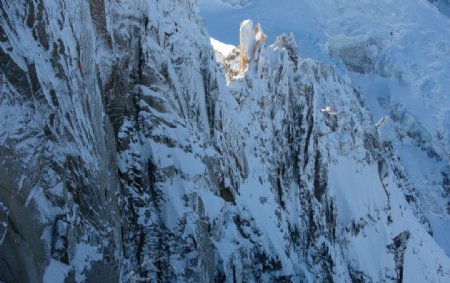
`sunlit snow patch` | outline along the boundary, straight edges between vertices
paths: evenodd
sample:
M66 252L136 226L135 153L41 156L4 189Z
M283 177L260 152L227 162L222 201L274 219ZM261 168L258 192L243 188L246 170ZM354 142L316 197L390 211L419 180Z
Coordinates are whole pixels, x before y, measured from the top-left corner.
M216 53L216 57L224 57L222 58L215 58L219 61L223 61L223 58L227 57L236 47L233 45L226 44L215 39L211 37L210 38L210 42L214 49Z
M321 109L320 111L323 113L326 113L332 115L337 115L338 113L338 112L335 106L326 106L326 107Z

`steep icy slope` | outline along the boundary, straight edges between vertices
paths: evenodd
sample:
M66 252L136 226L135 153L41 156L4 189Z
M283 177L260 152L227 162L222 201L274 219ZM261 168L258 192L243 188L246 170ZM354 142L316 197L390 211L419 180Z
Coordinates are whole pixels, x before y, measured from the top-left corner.
M393 143L384 138L388 123L375 125L351 82L328 65L298 56L294 37L284 34L271 46L266 45L260 27L256 32L249 21L241 48L233 50L220 64L216 63L208 34L197 12L198 6L190 1L87 1L7 1L0 5L0 37L1 119L5 125L0 131L0 281L11 282L199 282L397 281L444 282L450 275L450 261L429 233L429 224L413 186L397 156ZM339 111L338 115L320 112L331 104Z
M334 66L339 74L351 76L376 121L384 116L388 117L388 127L395 132L383 138L394 144L393 149L399 157L406 174L411 178L411 184L418 190L420 199L431 222L435 238L446 251L450 255L449 231L445 228L450 224L448 179L450 167L450 140L449 131L450 103L448 87L450 83L450 61L446 59L450 56L450 41L448 35L450 31L450 20L428 2L436 3L444 12L445 1L367 1L355 3L354 1L279 1L275 7L271 1L256 0L244 8L231 10L219 5L202 9L210 32L216 39L234 43L236 41L234 33L220 27L236 25L236 21L249 17L256 19L262 23L268 31L269 38L280 32L292 31L295 35L301 53L309 57L317 58Z

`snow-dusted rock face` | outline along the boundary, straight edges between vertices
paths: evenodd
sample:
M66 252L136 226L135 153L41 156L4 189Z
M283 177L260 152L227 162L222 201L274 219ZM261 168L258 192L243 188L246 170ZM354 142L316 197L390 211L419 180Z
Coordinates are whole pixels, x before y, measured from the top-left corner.
M379 121L382 117L388 117L390 134L383 139L389 138L394 153L404 169L403 172L417 192L417 197L432 227L434 237L442 248L450 255L450 213L450 195L448 187L450 171L450 111L450 103L448 85L450 85L450 61L445 59L450 57L450 18L443 14L448 1L420 0L379 1L373 0L358 2L345 0L327 1L289 0L279 1L275 6L271 0L258 0L243 9L228 10L216 5L215 9L202 9L211 35L218 39L237 43L234 31L226 32L221 26L230 26L244 17L252 17L261 22L269 38L286 31L292 31L303 56L316 58L331 65L342 75L351 77L352 83L360 93L375 122ZM433 4L439 6L439 11Z
M109 70L101 55L111 50L112 41L108 34L105 4L101 1L2 1L0 8L0 70L2 79L0 105L0 119L2 123L0 130L0 192L2 231L2 239L0 247L0 279L6 282L41 282L45 277L47 282L66 276L79 281L88 276L92 278L98 276L107 280L117 280L119 273L115 266L121 253L121 224L119 183L116 158L114 132L105 110L102 82ZM89 267L97 272L89 275ZM91 17L95 13L95 22Z
M243 45L216 63L208 34L192 1L101 1L6 0L0 7L0 118L4 125L0 131L0 280L7 282L322 282L381 282L444 282L450 277L450 260L430 235L430 226L414 187L397 158L389 119L374 123L350 80L339 75L331 66L299 56L293 35L281 35L273 45ZM246 67L236 72L244 52L248 57ZM250 27L252 43L256 42L259 30ZM338 114L320 112L328 106Z

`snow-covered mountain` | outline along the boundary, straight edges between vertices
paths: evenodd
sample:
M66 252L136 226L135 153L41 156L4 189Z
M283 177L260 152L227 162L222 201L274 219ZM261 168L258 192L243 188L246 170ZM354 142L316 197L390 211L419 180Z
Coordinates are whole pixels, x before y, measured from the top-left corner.
M0 6L0 118L4 125L0 129L0 282L449 282L450 264L448 254L449 178L448 96L442 91L449 73L446 31L450 20L425 1L405 2L382 1L350 6L345 1L308 3L284 1L275 7L267 1L199 1L207 23L199 16L198 1L4 0ZM266 17L260 11L267 9L302 8L307 17L294 23L315 23L316 16L329 24L308 31L309 37L303 37L299 26L271 41L271 34L289 20L288 16L266 23L260 24L227 16L255 10L255 21ZM238 48L210 39L218 27L210 22L212 14L224 22L234 20L228 31ZM363 19L372 19L374 31L363 25ZM400 28L391 36L388 25ZM414 28L420 38L410 34ZM424 52L433 44L433 52Z
M223 4L205 7L202 12L206 19L211 35L222 41L235 43L235 33L221 27L232 25L240 19L251 18L258 19L269 32L269 36L289 31L294 33L300 52L304 56L316 58L333 66L337 72L343 76L350 76L353 84L360 92L375 122L386 116L394 133L384 138L395 144L394 150L417 191L433 228L435 238L450 256L450 241L448 227L450 223L450 202L448 185L450 172L450 92L448 88L450 82L450 46L450 19L440 13L450 6L447 1L366 1L362 2L346 1L296 1L282 0L275 6L269 0L255 0L252 4L240 9L229 9ZM437 5L440 11L432 6L430 2Z

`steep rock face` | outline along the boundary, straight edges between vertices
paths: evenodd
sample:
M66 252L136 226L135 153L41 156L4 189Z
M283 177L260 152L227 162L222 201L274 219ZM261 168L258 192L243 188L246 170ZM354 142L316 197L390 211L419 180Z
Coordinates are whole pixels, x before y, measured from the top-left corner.
M282 35L271 47L261 44L243 72L237 76L226 66L238 66L241 59L238 49L228 56L222 65L216 64L208 36L194 4L189 1L27 1L5 1L0 8L1 119L6 124L0 131L0 280L8 282L130 282L177 281L181 282L324 281L406 281L416 280L444 282L450 273L449 260L427 232L430 228L401 165L380 134L387 124L373 124L357 91L328 65L298 56L293 35ZM331 105L337 109L338 115L323 113L319 109Z
M172 280L213 281L216 272L213 245L210 238L208 224L204 221L205 209L197 190L210 191L209 179L204 177L208 157L204 153L206 148L210 146L214 130L215 102L224 84L218 83L217 70L207 35L190 1L176 3L149 3L138 11L131 11L132 14L140 13L149 18L142 21L134 38L135 45L127 46L124 50L134 50L131 60L134 64L125 59L124 64L131 66L130 71L131 76L125 96L129 98L129 103L122 114L118 115L122 120L117 134L119 171L123 192L125 226L123 240L129 244L124 249L125 261L121 280L168 281ZM126 25L124 31L130 30Z
M90 260L101 259L94 268L105 278L117 279L118 273L113 267L119 257L120 214L117 196L119 188L113 131L104 110L101 92L103 88L99 72L101 63L97 55L99 40L95 35L95 26L91 17L92 5L104 5L103 2L61 1L3 1L0 7L1 37L0 49L2 88L0 116L3 123L1 134L0 200L6 214L6 234L0 247L0 261L1 279L7 282L38 282L47 276L49 270L57 270L71 278L82 279L84 270Z

